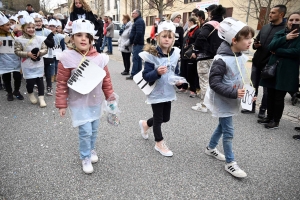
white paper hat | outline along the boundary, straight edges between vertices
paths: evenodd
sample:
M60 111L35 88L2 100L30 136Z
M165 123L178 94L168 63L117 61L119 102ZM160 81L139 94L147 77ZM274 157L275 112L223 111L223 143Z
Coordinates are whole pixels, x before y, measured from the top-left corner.
M24 16L22 17L26 16L29 16L28 12L23 10L24 11L19 11L18 14L18 16Z
M57 27L60 26L62 26L62 24L60 20L57 20Z
M58 25L58 24L56 20L55 19L51 19L50 21L49 19L48 25L51 26L49 25L54 25L56 28Z
M29 16L25 16L24 18L24 15L21 19L20 17L20 24L22 25L31 23L35 24L34 19L28 15Z
M74 21L73 20L72 27L72 34L81 33L88 33L92 35L93 37L95 34L94 28L95 28L93 23L92 22L88 20L79 19Z
M30 17L34 18L38 18L41 19L44 17L38 13L32 13L31 12Z
M41 19L43 20L43 24L46 25L48 25L48 20L46 19Z
M9 20L0 10L0 25L3 25L8 23L9 21Z
M245 26L247 26L247 25L240 21L230 17L229 17L227 18L226 18L221 22L219 27L218 28L218 36L222 39L226 41L230 44L232 43L232 40L241 29Z
M18 14L14 15L13 15L8 19L11 19L17 22L18 22Z
M165 30L169 30L173 32L175 35L176 29L176 28L174 24L172 23L174 22L168 21L164 21L158 25L157 34L155 35L157 35L163 31Z

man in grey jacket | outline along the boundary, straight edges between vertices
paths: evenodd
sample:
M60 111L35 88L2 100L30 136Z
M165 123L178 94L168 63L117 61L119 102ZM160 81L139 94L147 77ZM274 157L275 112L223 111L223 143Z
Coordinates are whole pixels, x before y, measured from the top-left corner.
M259 83L261 78L261 71L263 67L267 64L272 53L268 51L268 46L271 42L275 33L285 28L285 22L284 18L287 9L285 5L275 5L271 10L269 14L269 21L270 23L263 26L259 33L254 40L253 47L256 51L253 57L252 61L252 65L251 80L255 89L255 96L259 95L258 94ZM263 90L263 95L259 111L258 118L264 118L267 107L267 90L265 87ZM253 107L251 111L247 110L240 111L245 114L255 113L255 107L257 105L253 101Z

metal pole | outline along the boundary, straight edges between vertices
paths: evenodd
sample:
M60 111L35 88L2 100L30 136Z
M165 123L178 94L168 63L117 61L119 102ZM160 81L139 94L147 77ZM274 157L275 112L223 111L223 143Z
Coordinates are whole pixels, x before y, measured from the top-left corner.
M248 26L248 22L250 11L251 0L249 0L247 14L246 19L246 23Z

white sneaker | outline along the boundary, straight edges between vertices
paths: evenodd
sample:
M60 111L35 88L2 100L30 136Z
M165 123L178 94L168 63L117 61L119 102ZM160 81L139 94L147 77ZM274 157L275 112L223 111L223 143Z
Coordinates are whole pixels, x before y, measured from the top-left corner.
M89 174L93 172L93 167L91 161L91 159L87 157L83 160L82 159L82 163L83 171L88 174Z
M148 139L149 135L148 136L147 130L145 133L143 126L143 120L141 120L140 119L139 124L141 130L141 134L144 139Z
M224 161L226 160L224 155L217 150L216 148L212 149L210 149L207 147L206 146L205 152L206 154L211 156L214 157L219 160Z
M207 107L202 105L201 103L197 103L196 106L192 106L191 108L196 111L203 112L205 113L208 112Z
M159 152L164 156L169 157L173 156L173 152L170 150L169 149L164 141L163 140L162 147L164 148L160 149L156 144L155 146L155 150Z
M247 174L241 169L239 167L235 161L233 161L233 162L225 164L225 170L231 174L232 175L239 178L243 178L247 176Z
M92 150L91 153L91 163L95 163L98 162L98 158L97 154L95 150Z

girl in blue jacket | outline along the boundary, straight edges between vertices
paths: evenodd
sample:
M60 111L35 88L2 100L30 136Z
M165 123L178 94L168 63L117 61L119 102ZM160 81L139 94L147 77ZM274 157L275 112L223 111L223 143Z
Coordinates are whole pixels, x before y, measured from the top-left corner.
M161 124L170 121L171 103L172 101L176 100L176 94L174 86L169 83L170 78L174 77L174 74L178 74L178 62L180 55L180 49L176 47L173 47L175 39L175 26L170 22L165 21L158 25L157 40L157 46L146 46L143 51L138 55L145 61L145 65L143 75L144 80L150 83L151 86L156 81L156 85L151 93L147 97L146 104L151 104L153 112L153 117L147 120L140 120L139 125L141 129L141 133L144 139L148 139L148 129L153 126L153 130L156 143L155 146L155 150L159 152L164 156L173 156L172 152L167 146L162 135Z

